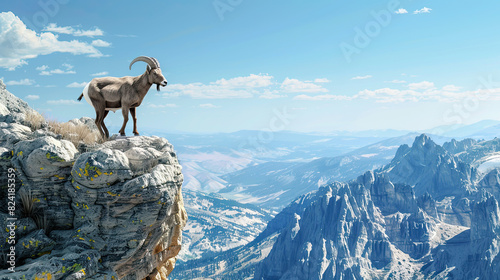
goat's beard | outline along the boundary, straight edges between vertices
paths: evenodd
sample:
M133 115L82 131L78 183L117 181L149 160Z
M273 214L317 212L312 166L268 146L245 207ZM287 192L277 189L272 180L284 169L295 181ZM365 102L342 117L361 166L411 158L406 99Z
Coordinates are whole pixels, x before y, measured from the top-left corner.
M157 84L157 91L160 91L160 84Z

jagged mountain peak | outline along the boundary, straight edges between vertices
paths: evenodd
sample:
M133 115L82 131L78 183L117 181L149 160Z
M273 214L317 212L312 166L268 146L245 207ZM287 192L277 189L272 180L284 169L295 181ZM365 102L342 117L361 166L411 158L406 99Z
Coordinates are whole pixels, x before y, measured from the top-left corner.
M414 142L412 146L422 147L426 145L427 144L431 145L436 145L431 139L430 137L425 134L421 134L421 135L416 137Z
M415 161L416 159L421 163L431 160L437 156L441 156L447 154L446 150L434 142L430 137L425 134L422 134L416 137L411 147L407 145L401 145L393 161L397 161L396 162L407 155L411 155Z
M443 143L443 148L445 149L452 154L457 154L465 151L478 143L478 141L470 138L469 138L459 141L452 139L451 141Z
M405 145L400 146L396 155L392 161L380 171L386 173L394 183L405 183L414 186L414 191L417 196L427 193L438 199L448 196L461 196L465 193L471 190L473 184L477 178L477 170L469 164L462 161L434 142L427 135L423 134L415 138L412 148Z

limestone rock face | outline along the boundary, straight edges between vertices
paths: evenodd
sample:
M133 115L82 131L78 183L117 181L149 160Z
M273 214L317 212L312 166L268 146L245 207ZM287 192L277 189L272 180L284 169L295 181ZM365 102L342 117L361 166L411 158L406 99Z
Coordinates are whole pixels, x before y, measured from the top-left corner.
M486 194L481 200L473 204L472 211L471 228L449 240L444 244L437 247L431 252L432 256L431 261L422 268L423 273L427 275L433 275L437 278L462 279L500 279L500 258L499 254L500 250L498 245L500 242L500 224L499 220L500 210L498 206L498 202L492 195Z
M0 279L124 279L128 280L165 279L175 266L176 257L181 248L182 231L187 219L181 192L183 178L179 162L171 144L165 138L141 136L105 142L83 153L70 142L40 131L33 131L28 127L14 122L21 120L26 109L23 102L0 88L0 100L8 100L0 110L20 113L14 117L4 117L0 123L0 172L7 175L9 168L14 168L16 176L16 240L17 264L15 273L7 273L2 262L1 266ZM0 212L2 230L0 236L4 241L8 236L6 218L11 217L6 206L2 205ZM24 211L20 196L29 193L35 210L31 213ZM5 190L0 196L2 202L7 199ZM0 249L3 253L7 248L1 242ZM2 186L7 184L7 178L2 177ZM79 120L91 126L91 121Z
M384 215L392 214L396 212L411 213L415 212L418 208L412 187L405 184L393 184L386 174L375 175L370 171L359 177L357 181L370 189L371 196L373 201L380 209Z
M493 169L484 176L478 184L481 188L487 191L491 194L494 195L497 200L500 200L500 170L498 169Z
M7 123L16 123L20 124L27 125L25 118L28 113L34 112L34 110L24 101L18 98L11 93L6 90L6 87L2 80L0 80L0 123L4 122Z
M399 249L413 258L418 259L429 253L431 248L431 237L435 234L436 226L436 222L423 211L420 208L418 211L410 215L406 215L399 213L386 217L386 233L390 238L391 242Z
M498 202L493 196L489 195L485 196L481 201L474 205L472 213L471 238L473 241L490 238L493 238L500 235L500 212Z
M317 194L316 200L307 207L301 215L296 214L294 218L278 238L273 248L267 257L256 270L255 279L357 279L370 278L374 270L384 267L392 261L393 253L389 240L379 223L383 223L383 217L370 199L370 190L361 185L334 184L320 190Z

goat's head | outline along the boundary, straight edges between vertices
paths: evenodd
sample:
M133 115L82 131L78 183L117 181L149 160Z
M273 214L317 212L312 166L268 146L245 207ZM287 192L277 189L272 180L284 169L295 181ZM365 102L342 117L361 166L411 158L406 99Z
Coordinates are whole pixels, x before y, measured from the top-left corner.
M129 67L130 70L132 66L135 62L140 61L146 62L148 64L147 69L148 82L152 84L157 84L157 88L158 92L160 90L160 86L165 86L167 85L167 81L163 75L161 71L159 62L154 58L145 56L142 56L135 58L131 63Z

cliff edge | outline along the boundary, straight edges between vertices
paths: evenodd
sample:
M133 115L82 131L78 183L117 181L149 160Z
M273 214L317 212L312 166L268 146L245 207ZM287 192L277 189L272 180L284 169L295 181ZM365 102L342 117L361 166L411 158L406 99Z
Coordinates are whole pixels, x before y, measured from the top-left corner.
M0 227L0 238L7 242L0 242L0 249L6 261L1 262L0 279L166 279L175 266L176 257L181 248L182 230L187 220L181 190L183 179L181 168L172 145L165 138L141 136L109 141L102 144L75 144L50 129L50 124L43 122L34 126L28 115L37 113L24 102L7 91L0 80ZM82 125L92 129L93 124L86 119L73 120L70 125ZM15 257L8 257L11 252L15 252ZM15 259L15 263L9 263L9 258Z

